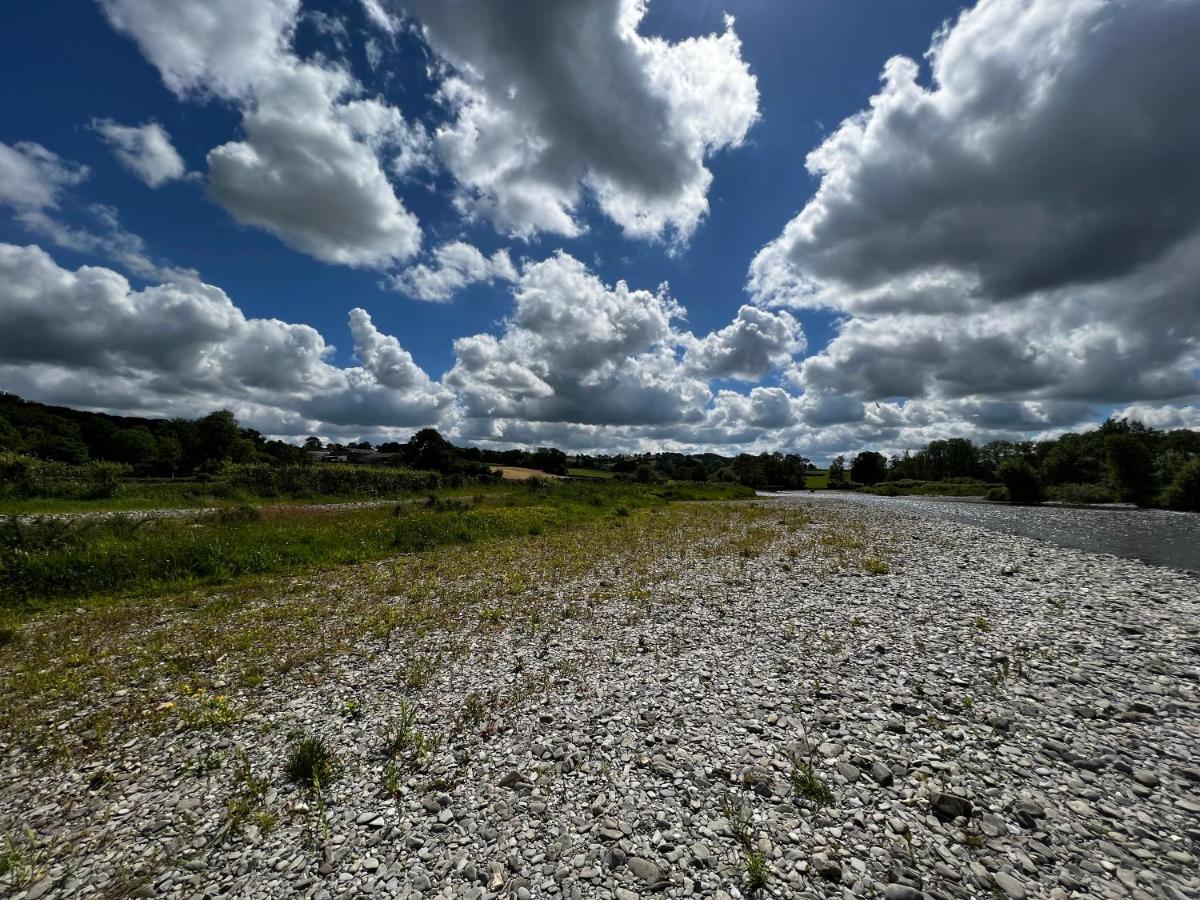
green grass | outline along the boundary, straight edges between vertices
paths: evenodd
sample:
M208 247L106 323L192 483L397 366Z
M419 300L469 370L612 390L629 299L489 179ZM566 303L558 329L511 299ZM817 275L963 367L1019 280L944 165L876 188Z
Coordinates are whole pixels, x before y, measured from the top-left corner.
M587 478L610 479L614 477L615 473L604 470L588 468L567 468L567 474L573 477Z
M828 474L828 470L809 470L805 476L805 489L822 490L829 488Z
M637 508L660 506L671 500L733 499L751 492L726 485L671 485L648 487L607 482L566 482L554 484L506 484L461 490L457 500L362 509L276 508L261 512L249 506L197 518L137 518L120 516L71 521L21 522L12 518L0 521L0 608L41 607L97 596L152 594L200 585L215 585L246 576L317 566L332 566L443 547L540 534Z

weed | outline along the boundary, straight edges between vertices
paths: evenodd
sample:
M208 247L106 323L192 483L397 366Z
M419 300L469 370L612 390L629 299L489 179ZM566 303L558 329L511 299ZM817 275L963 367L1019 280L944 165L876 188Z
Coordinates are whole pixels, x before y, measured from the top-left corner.
M432 679L440 663L440 654L433 655L420 655L409 660L406 664L403 679L406 688L410 690L418 690L426 686Z
M727 795L721 798L720 805L722 813L729 823L729 827L735 839L743 849L749 850L753 847L754 841L750 810L742 803Z
M340 713L343 718L352 721L357 721L361 719L363 714L361 704L355 699L352 698L345 701L342 706Z
M832 802L834 798L831 790L826 784L816 773L811 761L803 758L796 752L789 754L789 758L792 768L790 776L794 796L798 799L806 800L812 803L819 809Z
M471 692L464 701L463 707L459 715L459 726L468 731L475 731L479 729L487 717L487 705L482 695L478 692Z
M36 834L31 829L26 829L18 836L5 835L0 843L0 877L7 877L13 887L21 888L30 884L41 874L42 856Z
M974 626L979 632L988 633L993 630L989 620L984 616L977 616L974 621Z
M969 695L964 695L962 699L962 704L965 708L969 710L974 707L974 703L973 698Z
M769 877L769 869L764 855L757 851L751 851L746 853L746 884L748 894L753 895L757 894L766 888Z
M419 771L425 768L429 761L441 748L443 738L439 735L429 735L416 728L417 712L416 707L402 699L397 717L390 721L384 733L383 749L386 757L401 771Z
M187 685L183 685L183 692L188 699L180 709L181 721L184 727L191 730L206 728L221 728L240 721L241 715L229 702L225 695L211 695L203 689L193 690Z
M863 562L864 569L871 575L885 575L889 573L889 567L884 561L874 558L866 558Z
M308 787L319 789L321 785L326 784L335 777L340 767L336 753L318 736L310 735L295 742L290 749L285 765L285 773L290 781Z

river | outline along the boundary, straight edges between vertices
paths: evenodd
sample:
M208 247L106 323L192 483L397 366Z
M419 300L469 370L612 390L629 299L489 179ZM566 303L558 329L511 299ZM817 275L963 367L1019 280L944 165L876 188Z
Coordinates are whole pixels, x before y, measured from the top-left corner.
M819 501L833 500L884 507L911 514L966 523L993 530L1023 535L1064 546L1140 560L1155 565L1200 572L1200 515L1159 510L1095 507L1017 506L971 499L934 498L913 496L890 497L835 491L785 492L781 494Z

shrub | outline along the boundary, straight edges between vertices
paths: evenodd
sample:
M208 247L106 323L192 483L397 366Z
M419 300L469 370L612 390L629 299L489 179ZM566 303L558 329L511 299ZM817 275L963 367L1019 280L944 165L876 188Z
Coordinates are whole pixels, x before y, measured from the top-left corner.
M1132 434L1108 434L1105 439L1105 450L1110 477L1121 500L1147 506L1155 492L1155 478L1152 459L1144 443Z
M1068 483L1053 486L1047 489L1047 494L1049 498L1056 501L1068 503L1089 504L1112 503L1118 498L1115 493L1109 486L1102 484L1080 484Z
M998 467L997 474L1007 491L1009 501L1013 503L1039 503L1042 499L1042 488L1036 473L1028 462L1020 458L1011 458L1006 460Z
M285 773L290 781L309 787L318 787L329 782L337 774L339 762L335 752L318 736L306 736L292 745L285 766Z
M995 487L988 490L983 498L990 501L1009 502L1009 495L1007 489L1003 487Z
M294 465L236 464L226 467L223 474L226 485L264 497L371 496L388 496L407 492L436 490L441 480L436 473L398 468L334 464Z
M1163 505L1174 510L1200 512L1200 457L1191 461L1180 470L1171 484L1164 493L1162 499Z

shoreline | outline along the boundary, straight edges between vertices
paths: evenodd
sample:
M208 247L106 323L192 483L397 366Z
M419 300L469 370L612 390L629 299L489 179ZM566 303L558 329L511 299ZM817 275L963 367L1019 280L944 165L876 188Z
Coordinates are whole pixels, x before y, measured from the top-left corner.
M519 896L524 897L748 896L747 863L761 857L767 875L763 896L979 897L1188 896L1200 890L1195 857L1200 825L1200 697L1195 655L1200 644L1200 591L1180 572L992 531L848 503L807 504L803 495L773 497L765 520L735 526L772 529L743 552L705 556L701 547L658 560L664 577L634 586L617 570L550 587L560 603L582 613L485 632L425 636L422 653L439 657L421 685L410 683L413 647L366 637L359 651L271 683L237 721L205 728L163 731L59 768L38 767L7 740L0 759L0 835L30 828L43 840L45 874L16 897L64 896L123 877L164 897ZM296 732L320 734L338 753L344 769L318 796L283 780L279 763ZM380 735L406 705L416 711L416 731L443 739L429 759L387 784ZM795 794L796 759L808 763L833 797L822 805ZM230 802L244 799L269 816L228 828ZM887 574L867 575L858 561L869 552ZM588 602L597 584L613 597Z

